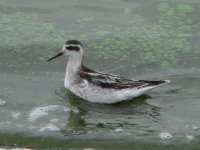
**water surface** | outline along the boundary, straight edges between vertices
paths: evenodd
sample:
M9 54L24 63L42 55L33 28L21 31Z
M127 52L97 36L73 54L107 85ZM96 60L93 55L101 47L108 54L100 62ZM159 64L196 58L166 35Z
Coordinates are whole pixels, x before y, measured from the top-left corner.
M57 2L44 0L41 2L20 0L16 3L0 0L0 48L1 54L0 71L0 146L56 149L71 148L81 149L85 148L102 149L163 149L199 149L200 125L199 116L200 112L199 105L200 74L199 65L200 61L199 40L199 9L200 5L198 1L172 1L164 2L157 0L130 1L126 0L112 1L71 1L67 2L61 0ZM94 69L124 76L128 78L141 79L167 79L172 80L169 84L162 86L134 99L111 105L96 104L87 102L75 96L63 87L63 82L67 60L63 57L48 63L45 60L57 53L65 41L74 38L82 41L85 46L85 64Z

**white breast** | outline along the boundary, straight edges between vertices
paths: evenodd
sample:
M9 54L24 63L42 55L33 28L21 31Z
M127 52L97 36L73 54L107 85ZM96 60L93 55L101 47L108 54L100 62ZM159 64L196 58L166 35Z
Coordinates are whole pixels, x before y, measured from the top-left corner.
M142 94L147 90L154 88L152 87L148 87L137 89L138 88L122 89L117 89L103 88L90 83L86 80L82 80L80 83L69 86L66 86L66 89L67 88L76 95L88 101L96 103L108 103L106 104L115 103L124 100L132 98Z

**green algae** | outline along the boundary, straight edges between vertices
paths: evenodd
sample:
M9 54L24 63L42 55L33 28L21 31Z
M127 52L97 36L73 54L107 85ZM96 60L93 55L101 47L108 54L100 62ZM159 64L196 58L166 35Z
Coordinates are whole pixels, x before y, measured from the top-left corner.
M91 60L112 62L123 65L121 68L127 69L128 66L136 71L147 70L158 70L173 69L179 67L189 66L193 64L198 64L200 52L199 47L199 41L200 33L199 29L200 23L191 16L198 13L198 7L182 2L164 2L154 1L148 4L149 6L155 8L151 13L157 15L149 18L153 23L149 24L145 24L140 17L135 21L131 21L131 17L134 17L137 10L130 7L121 12L127 20L125 28L109 24L102 28L97 28L91 29L91 32L80 32L80 35L75 34L76 30L64 30L58 29L54 24L42 21L35 15L26 14L20 12L6 15L1 13L0 18L0 31L1 35L0 42L0 47L2 52L1 59L6 58L4 57L10 55L20 56L16 58L20 64L26 60L25 56L28 55L35 59L34 63L38 65L47 58L52 56L55 52L60 50L63 44L66 39L78 39L83 42L87 50L87 54ZM92 15L89 17L84 17L76 21L82 26L80 27L87 27L88 23L93 23L95 19ZM31 65L33 62L27 62L23 65ZM6 65L15 66L15 64L10 63ZM9 51L9 53L4 50Z
M179 4L175 6L177 7L175 8L179 11L177 12L184 13L189 13L194 11L194 9L191 5L187 4Z
M129 8L125 8L123 13L126 15L132 14L133 12L133 10Z
M36 67L40 64L44 63L44 59L45 60L53 55L55 50L60 50L66 36L64 31L56 29L54 25L50 23L40 21L36 15L31 15L19 12L18 13L12 14L7 15L3 14L0 15L0 32L1 36L0 41L0 48L1 54L0 58L2 61L1 66L8 68L19 68L25 66L29 66L31 65ZM15 58L15 62L9 61L6 60L11 60Z
M1 36L0 40L0 44L1 48L10 49L11 49L17 52L24 53L29 51L29 49L25 49L21 47L29 46L28 47L35 44L38 45L44 44L48 45L48 48L51 49L55 48L59 44L61 44L62 39L64 36L64 32L61 30L56 30L54 26L50 23L42 22L38 19L36 15L29 15L22 13L19 13L21 12L10 15L4 15L4 14L0 16L0 33L4 35L5 36Z
M38 136L29 136L21 134L11 134L13 135L1 133L0 136L0 143L3 148L11 149L15 148L17 149L24 148L43 149L94 149L100 149L109 150L114 149L119 150L124 149L131 150L136 149L134 150L147 149L152 150L156 148L158 150L168 150L181 149L185 150L192 149L199 149L200 147L198 143L199 142L183 143L169 144L158 142L159 141L150 143L143 140L128 140L126 141L123 139L118 138L114 139L109 139L108 137L98 138L90 137L78 138L74 136L70 138L66 138L60 137L54 135L54 137L48 136L50 137Z
M82 18L76 21L79 23L88 22L94 21L94 18L92 17L85 17L83 18Z
M102 59L116 61L114 62L119 62L119 61L123 64L132 64L132 66L136 71L140 70L141 66L146 66L145 69L149 70L157 68L163 70L165 69L176 68L180 66L188 65L192 62L198 61L198 55L195 60L193 59L194 53L199 53L199 46L194 46L200 44L191 42L194 38L193 36L200 24L194 24L192 19L187 17L193 13L198 13L191 5L187 4L183 4L172 2L160 2L156 3L158 16L153 17L153 21L156 23L153 25L142 25L136 30L130 26L123 32L121 31L117 33L117 31L110 34L107 34L111 31L103 31L101 35L101 31L97 32L96 33L98 37L101 36L101 38L92 42L86 41L90 44L87 43L88 49L94 49L98 51L98 57ZM195 35L199 37L199 34Z

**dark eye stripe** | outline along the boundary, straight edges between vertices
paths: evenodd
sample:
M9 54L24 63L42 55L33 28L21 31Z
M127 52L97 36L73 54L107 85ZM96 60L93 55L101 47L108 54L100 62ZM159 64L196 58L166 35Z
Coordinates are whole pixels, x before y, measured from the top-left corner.
M77 46L67 46L66 49L70 51L79 51L80 48Z

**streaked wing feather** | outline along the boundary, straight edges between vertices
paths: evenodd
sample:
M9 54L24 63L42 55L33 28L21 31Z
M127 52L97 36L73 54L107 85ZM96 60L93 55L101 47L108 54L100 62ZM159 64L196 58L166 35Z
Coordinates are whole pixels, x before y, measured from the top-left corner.
M115 75L103 73L94 71L88 68L84 67L80 74L82 78L83 78L96 85L105 88L123 89L128 88L138 88L146 86L149 84L147 81L139 80L141 81L137 80L126 79L126 78Z

